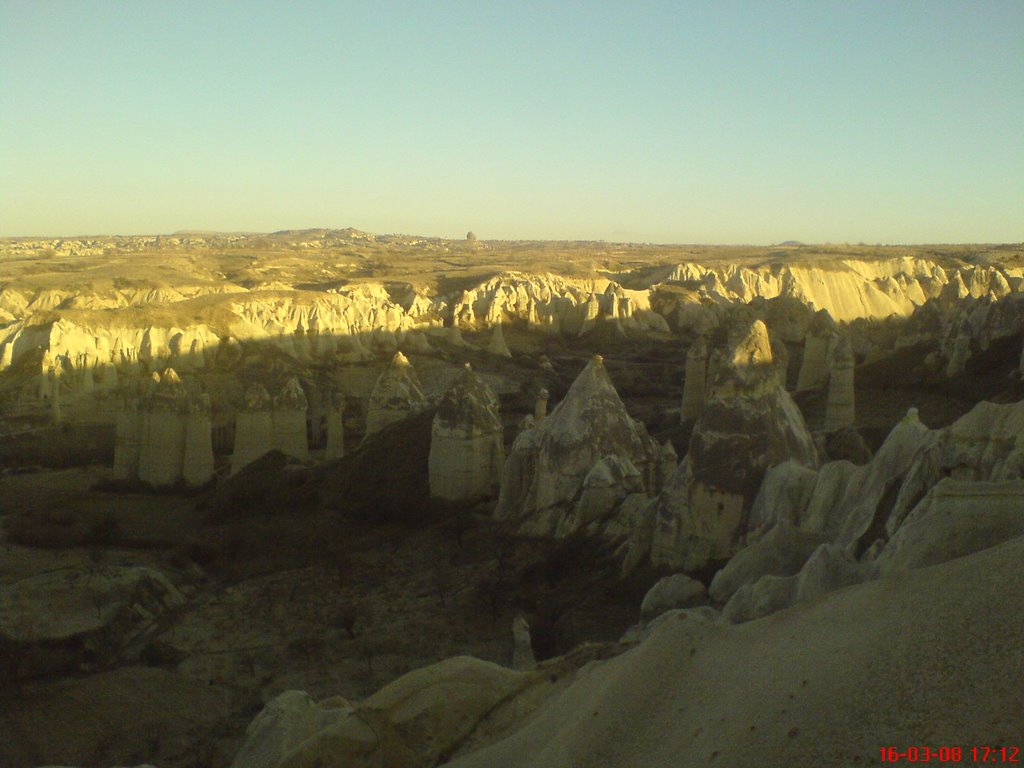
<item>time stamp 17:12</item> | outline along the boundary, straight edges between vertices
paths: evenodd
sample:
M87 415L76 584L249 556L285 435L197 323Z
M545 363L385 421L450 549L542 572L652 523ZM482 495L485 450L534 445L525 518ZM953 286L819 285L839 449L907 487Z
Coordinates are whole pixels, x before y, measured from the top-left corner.
M914 763L934 762L939 763L958 763L970 761L976 764L1021 764L1023 757L1019 746L974 746L970 747L946 746L934 748L926 746L913 746L902 750L894 746L880 747L881 763L895 763L899 762Z

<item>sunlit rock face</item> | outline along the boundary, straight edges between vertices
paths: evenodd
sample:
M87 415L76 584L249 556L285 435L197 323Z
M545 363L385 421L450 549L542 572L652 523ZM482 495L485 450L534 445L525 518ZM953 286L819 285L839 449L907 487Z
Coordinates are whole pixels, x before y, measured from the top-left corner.
M430 490L433 496L450 500L471 500L495 495L500 483L501 470L504 464L503 430L498 399L495 393L467 364L459 378L442 398L432 424L431 444L428 462Z
M421 388L413 367L403 353L396 352L391 362L378 378L370 395L367 412L366 435L371 435L389 424L403 419L421 410L426 404L426 398Z
M650 542L644 541L644 531L637 531L633 547L649 548L651 561L656 565L689 570L700 569L710 561L728 558L735 550L745 519L767 469L790 459L806 467L817 467L817 452L799 409L781 386L773 363L767 329L759 319L734 343L722 363L711 395L694 427L687 456L651 506Z
M661 448L647 433L643 426L629 416L606 371L602 360L598 355L589 363L573 383L565 397L544 420L540 426L525 430L517 438L505 466L496 517L518 523L521 530L538 535L552 535L558 530L560 522L583 487L584 481L595 465L610 456L626 461L644 478L649 477L660 456ZM625 484L622 492L630 490Z

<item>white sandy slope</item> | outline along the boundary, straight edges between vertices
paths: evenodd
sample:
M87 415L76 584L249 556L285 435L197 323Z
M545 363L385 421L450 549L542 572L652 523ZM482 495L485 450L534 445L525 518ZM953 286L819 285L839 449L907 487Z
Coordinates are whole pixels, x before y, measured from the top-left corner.
M547 702L524 727L503 740L451 763L453 767L685 768L691 766L810 768L879 764L879 749L885 746L1024 745L1024 537L995 548L929 568L840 590L818 601L739 626L702 621L684 613L671 615L643 644L617 658L585 668L571 687Z

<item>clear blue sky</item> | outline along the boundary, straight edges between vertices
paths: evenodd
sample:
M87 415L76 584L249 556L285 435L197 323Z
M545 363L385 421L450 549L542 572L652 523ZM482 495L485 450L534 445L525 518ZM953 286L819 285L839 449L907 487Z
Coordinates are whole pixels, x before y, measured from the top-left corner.
M1024 240L1024 4L1023 0L736 2L278 2L65 2L0 0L0 235L154 233L186 228L259 231L323 226L462 237L469 228L486 238L571 238L693 243L850 242L1007 242Z

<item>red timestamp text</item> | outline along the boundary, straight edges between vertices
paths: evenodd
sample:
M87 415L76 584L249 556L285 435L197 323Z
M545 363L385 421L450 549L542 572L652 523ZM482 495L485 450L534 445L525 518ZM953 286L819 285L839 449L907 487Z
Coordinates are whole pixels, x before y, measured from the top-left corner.
M903 749L893 746L880 747L881 763L943 763L956 764L968 761L976 765L993 764L1020 764L1024 759L1020 746L952 746L911 746Z

